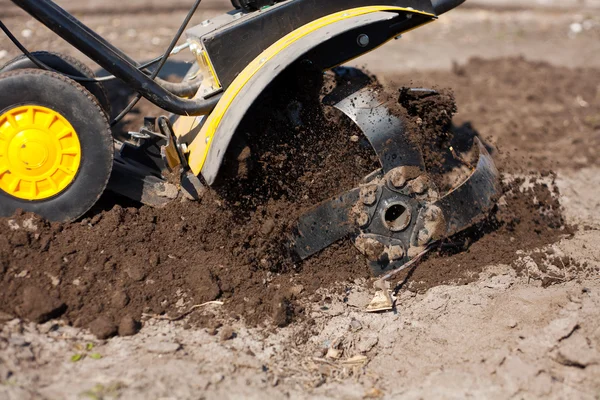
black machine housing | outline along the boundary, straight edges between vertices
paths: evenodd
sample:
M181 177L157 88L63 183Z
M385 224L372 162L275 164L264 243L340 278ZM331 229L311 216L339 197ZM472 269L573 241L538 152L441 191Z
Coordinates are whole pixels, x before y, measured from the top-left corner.
M230 21L225 23L208 22L200 32L191 32L201 39L224 90L250 61L283 36L316 19L333 13L357 7L374 6L394 6L423 11L432 15L439 15L461 4L466 0L290 0L278 2L262 0L236 0L243 11L235 11L228 14ZM180 97L159 84L139 68L139 64L51 0L12 0L13 3L38 20L111 74L122 80L135 91L165 111L180 115L207 115L216 105L218 97L189 99ZM338 45L330 43L329 54L322 53L329 57L323 64L333 66L372 49L368 47L355 50L355 55L344 51L347 46L337 51ZM406 24L402 29L394 24L376 32L382 37L387 35L386 40L394 36L394 32L401 32L411 25L418 26L424 22L419 18L432 18L427 16L421 16L397 22ZM264 3L276 3L269 8L252 11ZM382 39L370 41L372 47L382 43Z

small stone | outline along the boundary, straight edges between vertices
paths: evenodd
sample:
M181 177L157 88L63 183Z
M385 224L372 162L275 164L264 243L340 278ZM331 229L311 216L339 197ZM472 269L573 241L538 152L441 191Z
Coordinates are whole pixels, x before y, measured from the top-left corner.
M304 290L304 286L300 285L296 285L290 288L290 293L295 296L297 296L301 294Z
M223 342L233 339L235 337L235 333L231 327L227 326L221 330L220 339Z
M372 348L376 346L378 342L378 340L377 336L369 336L362 338L358 345L358 349L361 353L365 353L369 352Z
M22 270L20 273L15 275L16 278L24 278L28 276L29 272L28 270Z
M51 322L46 322L46 323L38 325L38 331L43 334L47 334L51 332L55 331L59 329L59 325L57 323Z
M337 359L341 358L342 354L342 350L337 349L332 347L328 349L326 354L326 358L333 359Z
M130 300L130 298L129 297L125 291L118 291L113 294L113 295L111 299L111 304L116 307L118 308L122 308L128 305Z
M118 329L118 336L130 336L134 335L138 332L142 325L132 317L128 315L122 318L119 324Z
M104 340L116 335L118 331L118 328L111 318L103 316L101 316L92 321L89 326L91 333L95 335L99 339Z
M212 336L216 336L218 333L218 329L222 327L223 326L222 323L221 323L217 321L212 322L207 328L207 333Z
M272 233L275 227L275 221L272 219L267 219L263 224L261 228L261 231L262 235L266 236Z
M211 377L211 382L212 384L216 384L222 382L225 378L224 374L216 373Z
M355 332L359 331L361 328L362 330L362 326L361 322L353 318L350 322L349 327L350 331Z
M170 342L153 342L146 345L146 350L151 353L158 354L169 354L177 352L181 347L180 343Z
M160 258L158 254L156 253L152 253L149 258L149 264L153 267L157 267L160 263Z
M137 266L133 266L127 267L125 271L129 278L137 282L137 281L141 281L146 277L146 273L145 272L141 267Z

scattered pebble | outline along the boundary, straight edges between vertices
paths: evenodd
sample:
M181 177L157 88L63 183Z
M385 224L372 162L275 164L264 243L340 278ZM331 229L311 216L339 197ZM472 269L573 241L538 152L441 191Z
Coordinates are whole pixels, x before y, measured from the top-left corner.
M132 317L128 315L122 318L119 324L118 329L118 336L130 336L134 335L138 332L142 325Z
M227 326L221 330L220 339L223 342L233 339L235 337L235 333L231 327Z
M180 343L170 342L153 342L146 345L146 350L151 353L158 354L169 354L177 352L181 347Z

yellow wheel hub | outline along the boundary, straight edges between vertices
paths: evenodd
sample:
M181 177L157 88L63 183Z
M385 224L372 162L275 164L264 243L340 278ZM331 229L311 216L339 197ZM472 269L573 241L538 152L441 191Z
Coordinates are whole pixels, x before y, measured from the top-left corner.
M46 107L34 105L26 105L13 108L0 115L0 189L10 195L20 199L29 200L43 200L61 193L75 178L81 162L81 146L76 132L70 123L60 114Z

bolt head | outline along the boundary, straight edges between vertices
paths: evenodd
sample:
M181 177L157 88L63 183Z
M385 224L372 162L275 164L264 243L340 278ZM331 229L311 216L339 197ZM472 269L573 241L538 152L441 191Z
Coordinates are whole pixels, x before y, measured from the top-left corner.
M393 169L389 174L389 183L397 189L401 189L405 187L408 182L420 176L422 172L418 167L410 166L403 166Z
M431 206L426 209L426 210L423 216L426 221L430 221L430 222L438 220L442 213L441 209L439 207L435 206Z
M405 253L403 247L399 245L394 245L387 248L388 259L389 258L391 262L392 261L396 261L400 260L404 257Z
M423 194L428 188L429 187L427 179L423 176L420 176L415 179L409 183L409 188L412 193L419 194Z
M365 212L360 212L362 213L359 213L356 219L356 223L362 228L367 227L370 221L369 215Z
M390 176L390 181L394 187L399 189L405 186L405 185L407 181L405 176L398 170L394 170Z
M378 187L375 185L369 185L361 188L360 193L360 198L364 205L369 206L370 206L374 205L377 200L377 191Z
M431 239L431 235L427 229L422 229L418 234L418 245L420 246L424 246L428 244Z
M362 236L358 236L355 241L355 245L358 250L370 260L375 261L379 259L383 254L385 249L383 244L378 241L374 239Z
M357 39L357 42L360 47L366 47L369 45L370 41L370 39L368 35L364 34L360 34Z

